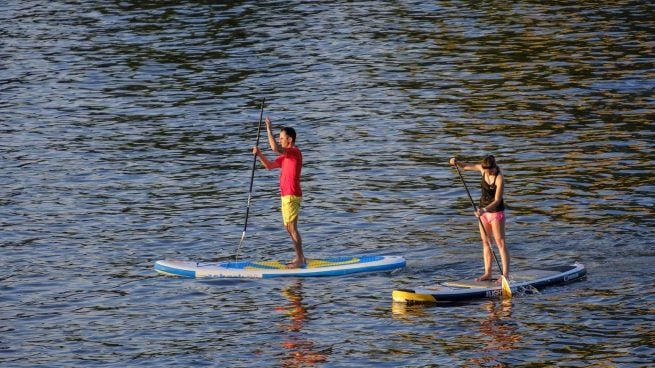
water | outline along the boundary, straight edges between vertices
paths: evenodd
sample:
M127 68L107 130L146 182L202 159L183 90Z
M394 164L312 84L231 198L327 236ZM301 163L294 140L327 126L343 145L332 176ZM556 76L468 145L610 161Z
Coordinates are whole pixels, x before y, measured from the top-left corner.
M653 239L655 184L652 179L655 105L654 6L651 2L575 3L365 2L325 4L310 2L149 3L124 1L112 3L11 1L0 4L0 154L2 158L0 177L0 363L4 366L480 366L650 366L654 355L655 287ZM190 280L161 277L153 271L153 261L165 258L213 259L233 257L243 226L260 99L274 123L295 126L305 158L303 185L305 193L300 227L308 255L398 254L407 257L408 267L401 272L305 280ZM588 267L588 280L502 301L482 301L447 307L392 304L391 289L424 285L454 277L470 277L482 272L479 238L464 189L446 160L453 155L472 162L492 152L507 176L508 241L515 269L580 261ZM280 223L275 173L257 169L247 238L241 252L251 258L292 258L292 248ZM477 198L477 176L469 172L466 177Z

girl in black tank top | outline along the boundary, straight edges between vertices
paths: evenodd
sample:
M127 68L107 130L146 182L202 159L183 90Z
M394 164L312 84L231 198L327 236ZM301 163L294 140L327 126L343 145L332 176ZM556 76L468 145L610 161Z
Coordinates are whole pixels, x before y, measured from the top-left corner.
M490 185L487 181L484 173L481 179L481 189L480 208L487 208L487 212L493 213L503 211L505 210L504 203L503 199L501 198L500 202L492 208L488 205L492 203L495 199L496 195L496 180L498 179L498 175L493 175L493 181Z
M455 165L466 170L472 170L480 172L482 177L481 182L481 194L478 211L474 214L480 218L480 232L483 244L484 274L476 279L480 281L492 280L492 261L491 240L494 239L501 256L502 264L502 272L505 277L509 279L509 265L510 259L509 252L505 243L505 225L506 221L504 211L505 209L503 197L504 187L504 176L496 163L494 156L490 155L484 158L480 164L466 164L459 161L454 157L450 159L450 164ZM492 182L490 184L487 179ZM489 235L489 239L485 234Z

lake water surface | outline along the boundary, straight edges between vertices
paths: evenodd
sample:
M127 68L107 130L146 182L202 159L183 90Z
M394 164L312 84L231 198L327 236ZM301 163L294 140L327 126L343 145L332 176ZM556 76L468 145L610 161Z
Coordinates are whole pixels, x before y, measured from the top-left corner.
M650 1L516 3L452 1L277 2L113 2L9 1L0 6L0 365L10 367L40 366L282 366L647 367L655 355L655 220L655 153L655 4ZM169 278L154 273L153 262L162 258L227 259L233 257L243 229L260 101L275 124L295 126L304 158L301 230L307 256L380 254L403 255L409 264L400 272L313 279L235 280L200 280ZM451 306L408 306L390 301L393 288L423 286L448 279L478 276L482 269L479 234L464 188L447 160L451 155L472 163L493 152L506 177L507 239L514 269L582 262L588 268L588 280L506 300L490 300ZM278 213L277 173L257 168L243 257L255 259L290 259L294 254ZM465 174L474 197L479 196L477 174Z

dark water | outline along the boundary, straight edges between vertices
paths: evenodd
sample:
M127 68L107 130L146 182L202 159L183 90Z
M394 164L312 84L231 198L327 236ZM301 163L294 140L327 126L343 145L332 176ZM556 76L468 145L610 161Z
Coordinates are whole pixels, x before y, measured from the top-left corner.
M186 2L62 2L8 1L0 6L0 366L37 366L547 366L644 367L652 364L655 353L654 197L655 87L655 5L648 1L584 2L374 2ZM164 258L212 259L233 257L243 226L260 99L274 123L295 126L305 158L301 228L308 256L375 254L405 255L409 266L401 272L305 280L190 280L161 277L152 270L153 261ZM447 307L397 305L390 301L392 288L427 285L450 277L470 277L482 271L479 237L462 184L446 162L451 155L474 162L492 152L507 176L508 239L514 269L582 261L590 272L586 281L514 298L509 302L485 301ZM247 238L241 252L250 258L292 258L292 251L278 214L277 173L257 170ZM469 185L477 191L477 176L468 173Z

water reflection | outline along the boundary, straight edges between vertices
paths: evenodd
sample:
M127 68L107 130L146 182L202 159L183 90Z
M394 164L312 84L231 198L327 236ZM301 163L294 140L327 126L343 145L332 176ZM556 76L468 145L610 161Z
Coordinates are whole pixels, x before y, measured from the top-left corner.
M655 227L655 187L652 177L655 104L654 1L505 3L455 2L268 2L262 7L250 2L84 2L4 1L0 7L0 57L7 61L0 70L0 144L1 230L3 322L2 346L21 347L3 351L0 359L19 367L39 359L67 366L97 365L120 366L143 350L151 365L198 365L189 349L173 349L165 339L131 338L112 345L117 336L146 330L167 338L178 331L169 321L178 321L189 344L198 348L219 338L243 367L254 350L242 341L256 341L259 361L298 365L318 348L329 350L336 340L349 341L349 350L329 351L329 365L350 365L343 360L376 355L381 339L370 327L389 322L367 311L389 303L373 297L373 290L389 290L388 279L366 277L366 282L338 289L359 313L355 316L340 315L342 307L313 309L313 304L334 303L333 294L303 296L300 285L292 286L280 312L253 302L270 289L268 284L243 282L218 293L230 302L218 312L229 328L209 337L197 326L217 309L216 299L195 293L191 312L187 290L154 275L151 260L173 257L203 259L233 255L242 228L251 158L248 149L256 131L258 100L265 96L271 104L266 113L300 129L300 144L306 148L307 240L312 252L400 253L416 265L396 279L407 286L443 273L466 274L479 257L463 188L445 162L451 154L469 158L496 151L507 173L513 259L519 268L536 263L551 266L564 259L584 261L595 278L593 286L575 285L571 294L538 302L539 308L514 308L512 319L479 303L443 308L394 305L395 341L417 361L411 366L460 366L476 356L488 356L497 339L480 331L501 332L512 322L520 324L522 352L548 345L548 356L517 355L512 363L523 366L571 365L571 344L590 335L593 342L572 348L590 365L648 365L652 360L652 298L655 281L652 240ZM29 312L54 295L68 295L75 284L91 287L115 280L137 280L116 302L123 310L110 325L77 312L76 300L60 299L46 309L66 320ZM269 258L277 247L276 177L257 174L247 249ZM63 331L76 339L59 339L56 352L42 331ZM104 293L85 294L90 306L107 305ZM606 289L597 285L621 285L608 311ZM101 350L80 348L79 339L106 342ZM576 330L563 335L559 329L572 321L580 321ZM160 308L162 299L187 308ZM456 360L434 363L435 356ZM619 280L631 280L631 292ZM335 329L316 331L327 323ZM144 307L144 294L153 299Z
M426 309L427 304L412 304L396 302L391 302L392 310L392 315L395 319L408 321L415 317L420 317L422 318L430 315Z
M282 290L282 295L287 299L288 303L286 306L276 308L277 311L287 313L289 318L281 332L280 343L285 355L280 358L280 362L283 367L300 367L309 366L327 361L326 351L317 350L314 341L308 339L304 330L306 322L309 320L309 312L303 303L302 280L297 280Z
M511 356L512 352L521 340L521 336L517 331L517 325L512 314L512 299L491 299L480 304L468 303L419 304L411 305L404 303L392 303L392 314L394 318L418 326L433 323L437 324L442 334L438 339L429 339L429 344L436 346L443 344L452 352L454 356L465 355L467 358L459 357L455 359L465 359L467 363L463 366L507 367L506 357ZM413 345L424 339L421 333L404 335ZM467 309L465 314L473 317L463 321L461 308ZM465 331L470 331L462 335L462 324L466 325Z
M488 317L481 322L479 328L481 338L482 346L477 357L470 359L471 363L481 366L490 367L505 367L508 365L502 362L504 356L508 356L508 352L514 350L515 346L521 339L520 335L516 331L516 326L512 321L512 300L509 299L491 300L481 306L488 313Z

